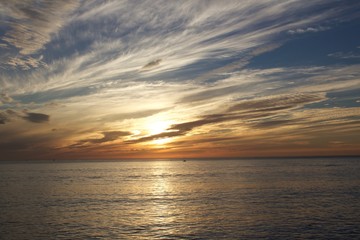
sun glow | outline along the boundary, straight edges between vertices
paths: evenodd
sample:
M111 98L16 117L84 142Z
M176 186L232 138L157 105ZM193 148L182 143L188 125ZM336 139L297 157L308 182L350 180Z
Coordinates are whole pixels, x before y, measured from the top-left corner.
M131 132L133 136L137 136L141 134L141 131L139 130L134 130Z
M149 134L154 135L159 134L166 131L171 125L171 122L169 121L153 121L155 122L150 122L147 127L148 129Z
M171 127L174 123L174 121L165 119L160 117L149 119L148 119L144 127L145 127L145 132L147 132L148 136L154 136L154 140L151 141L151 144L156 145L164 145L170 142L171 142L171 138L167 137L156 136L156 135L168 132Z
M158 138L160 139L156 139L151 142L155 144L158 145L163 145L170 142L172 140L169 138Z

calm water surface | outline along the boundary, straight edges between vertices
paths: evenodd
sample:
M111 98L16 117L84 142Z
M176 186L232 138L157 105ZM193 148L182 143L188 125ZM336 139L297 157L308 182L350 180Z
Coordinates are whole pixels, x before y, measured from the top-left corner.
M330 158L328 159L269 159L196 161L90 162L0 163L0 239L360 239L360 159L352 158Z

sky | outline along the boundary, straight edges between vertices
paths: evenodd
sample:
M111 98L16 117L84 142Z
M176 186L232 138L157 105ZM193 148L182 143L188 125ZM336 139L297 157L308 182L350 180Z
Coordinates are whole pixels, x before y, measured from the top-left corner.
M360 155L360 1L356 0L228 0L224 1L210 0L118 0L114 1L38 0L0 0L0 160L86 159L173 158L217 158L250 157Z

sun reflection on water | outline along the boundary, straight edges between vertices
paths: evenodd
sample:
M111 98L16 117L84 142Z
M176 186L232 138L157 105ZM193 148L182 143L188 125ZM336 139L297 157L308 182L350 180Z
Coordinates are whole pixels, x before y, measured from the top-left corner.
M174 184L169 177L172 173L168 162L157 161L159 162L154 162L152 187L152 198L153 202L151 205L150 221L155 224L158 229L166 232L172 235L174 230L170 227L176 223L176 216L179 215L178 212L179 210L174 202Z

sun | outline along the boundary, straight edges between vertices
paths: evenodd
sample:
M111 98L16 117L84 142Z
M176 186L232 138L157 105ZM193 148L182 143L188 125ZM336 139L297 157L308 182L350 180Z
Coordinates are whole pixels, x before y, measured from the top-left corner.
M166 134L175 131L170 127L176 123L170 116L159 115L161 116L152 116L148 118L143 119L135 124L131 132L132 133L130 141L131 140L146 139L146 141L139 141L144 143L146 145L150 145L160 147L172 141L172 137L168 137Z
M150 135L154 135L159 134L166 131L171 125L171 122L169 121L156 121L152 122L149 122L147 128Z
M170 129L172 124L173 126L174 121L166 119L162 119L157 118L153 119L152 119L145 124L146 131L148 134L148 136L153 136L157 139L152 140L151 143L151 144L158 145L164 145L170 142L171 142L171 138L167 137L162 137L156 138L158 134L169 132L169 127Z

